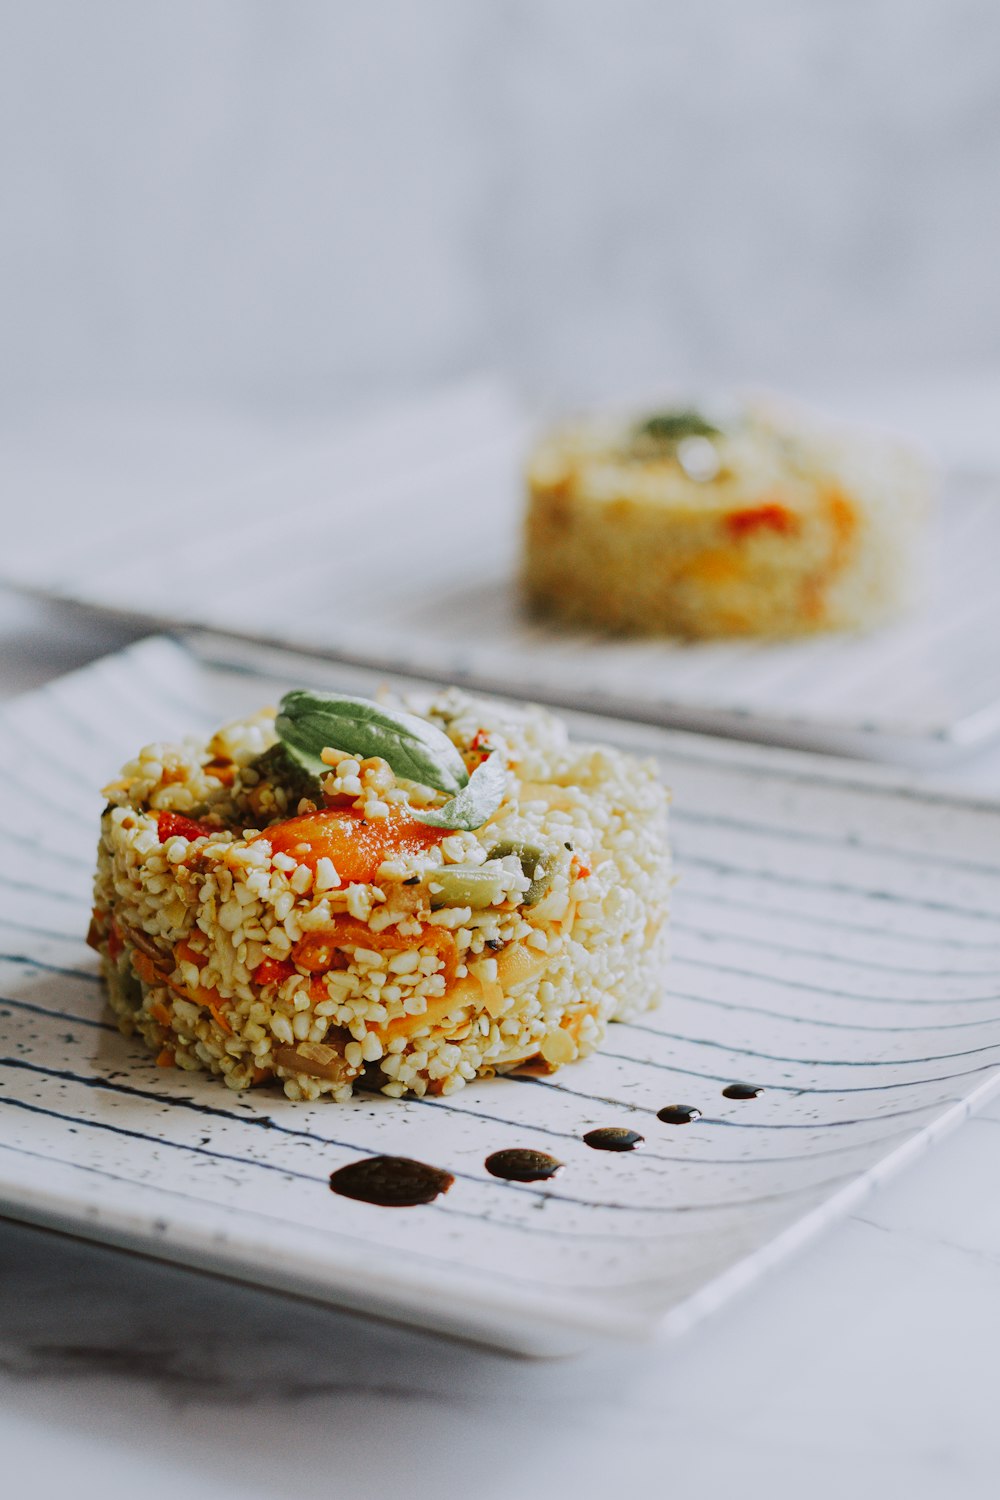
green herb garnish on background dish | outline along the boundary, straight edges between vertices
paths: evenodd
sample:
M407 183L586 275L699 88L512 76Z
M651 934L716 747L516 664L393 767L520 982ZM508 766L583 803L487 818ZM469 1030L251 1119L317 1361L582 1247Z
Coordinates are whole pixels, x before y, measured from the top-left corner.
M634 430L636 436L663 443L675 443L687 437L697 436L710 438L722 436L721 428L706 419L703 415L693 408L677 408L653 414L637 424Z

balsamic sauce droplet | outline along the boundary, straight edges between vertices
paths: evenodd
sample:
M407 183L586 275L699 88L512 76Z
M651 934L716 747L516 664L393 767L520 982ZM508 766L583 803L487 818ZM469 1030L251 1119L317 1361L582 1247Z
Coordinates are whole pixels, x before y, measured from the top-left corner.
M331 1174L329 1184L332 1192L350 1199L388 1207L404 1207L428 1204L452 1186L455 1178L450 1173L409 1158L387 1155L378 1155L349 1163Z
M584 1142L590 1147L597 1150L617 1152L632 1151L643 1143L644 1137L636 1132L625 1127L611 1126L592 1129L583 1135Z
M550 1179L561 1170L563 1163L547 1153L527 1148L511 1148L495 1152L486 1158L484 1165L491 1175L508 1180L526 1182Z
M657 1112L657 1118L664 1123L668 1124L679 1125L690 1123L701 1117L702 1111L695 1106L681 1105L667 1105Z
M734 1083L723 1088L722 1093L724 1097L735 1100L745 1101L759 1097L764 1091L762 1087L744 1083Z

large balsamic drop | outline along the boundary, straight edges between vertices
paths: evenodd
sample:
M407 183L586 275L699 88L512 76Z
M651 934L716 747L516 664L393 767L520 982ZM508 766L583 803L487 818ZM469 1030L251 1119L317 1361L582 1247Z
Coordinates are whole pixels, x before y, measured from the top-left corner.
M644 1137L625 1127L610 1126L592 1129L584 1134L583 1139L588 1146L597 1150L616 1152L625 1152L634 1150L643 1143Z
M512 1181L527 1182L550 1179L561 1170L563 1163L547 1153L527 1148L511 1148L498 1151L487 1157L484 1164L488 1172L497 1177Z
M744 1083L734 1083L723 1088L722 1093L724 1097L734 1100L746 1101L759 1097L764 1091L762 1087Z
M701 1117L702 1111L694 1106L674 1104L663 1107L657 1113L657 1118L663 1123L675 1125L680 1125L691 1123Z
M455 1178L450 1173L409 1158L387 1155L378 1155L347 1164L331 1174L329 1186L333 1192L350 1199L383 1206L404 1207L428 1204L452 1186Z

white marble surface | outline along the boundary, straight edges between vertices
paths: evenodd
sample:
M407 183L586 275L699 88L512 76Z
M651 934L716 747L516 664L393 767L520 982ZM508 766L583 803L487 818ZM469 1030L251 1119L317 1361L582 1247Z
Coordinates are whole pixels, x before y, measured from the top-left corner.
M0 1225L0 1450L13 1495L96 1497L344 1497L366 1500L400 1490L422 1498L470 1492L483 1500L518 1495L684 1492L702 1500L887 1495L974 1500L996 1494L995 1350L1000 1339L1000 1195L995 1190L1000 1144L1000 1105L994 1105L870 1200L864 1209L696 1333L671 1346L608 1350L567 1362L529 1363L360 1320L11 1224ZM123 628L0 594L4 693L25 689L131 637ZM993 752L963 767L964 783L1000 789L1000 754Z

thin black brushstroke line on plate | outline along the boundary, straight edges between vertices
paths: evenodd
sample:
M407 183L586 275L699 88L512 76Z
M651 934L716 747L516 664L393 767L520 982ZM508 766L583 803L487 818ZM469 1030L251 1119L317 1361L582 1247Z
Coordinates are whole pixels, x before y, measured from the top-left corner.
M797 945L724 929L718 926L702 927L689 920L683 910L692 895L714 906L712 897L687 890L678 891L678 903L681 907L681 913L674 912L672 929L675 939L692 935L710 947L732 945L760 949L790 956L800 956L819 962L844 964L852 967L929 979L992 979L1000 977L1000 956L993 969L981 970L957 969L937 970L919 966L890 963L852 953L838 953L809 946ZM671 951L674 957L682 957L675 942ZM761 908L752 907L756 913Z
M969 920L992 922L1000 928L1000 904L995 912L878 889L856 886L846 882L810 879L798 871L787 874L762 868L747 868L704 856L684 853L675 847L678 868L690 867L709 870L722 876L761 881L769 884L786 885L815 891L861 898L869 902L907 907L915 911L935 911Z
M941 853L933 848L917 851L873 843L856 836L840 836L806 828L792 828L740 818L727 814L701 812L686 806L674 804L671 808L670 819L673 824L691 824L701 827L713 827L746 833L776 840L807 844L812 848L829 848L881 858L895 859L905 864L918 866L939 865L976 874L1000 878L1000 863L996 861L977 861ZM1000 820L1000 805L996 810Z
M793 979L736 965L721 963L674 954L671 967L684 965L717 974L734 976L802 993L819 994L846 1001L856 1001L866 1004L907 1005L948 1005L994 1003L1000 1002L1000 994L963 997L959 996L935 998L861 994L804 980ZM872 1028L859 1025L857 1029L897 1029L893 1028Z

